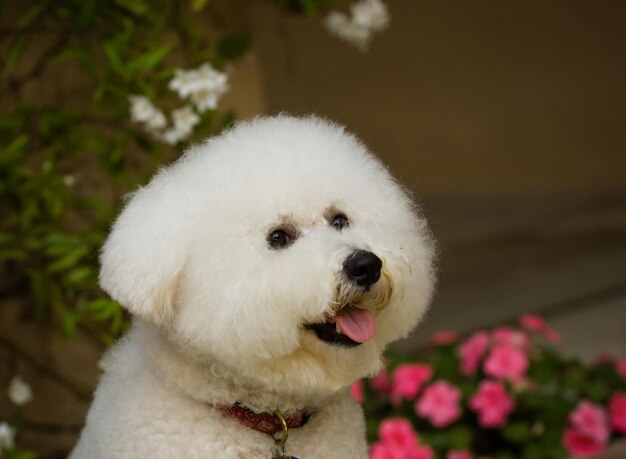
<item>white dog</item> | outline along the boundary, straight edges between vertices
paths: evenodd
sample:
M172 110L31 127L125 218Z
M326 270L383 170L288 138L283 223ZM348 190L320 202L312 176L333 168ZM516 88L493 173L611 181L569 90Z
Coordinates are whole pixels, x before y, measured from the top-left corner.
M135 316L131 331L103 358L104 373L79 442L70 458L74 459L270 458L295 456L301 459L368 458L363 412L349 395L348 386L357 379L375 373L381 366L381 355L387 344L408 334L424 313L433 289L432 246L426 224L418 215L410 199L379 161L354 137L339 126L320 119L281 116L246 122L188 151L179 161L157 174L149 184L134 194L117 220L102 252L101 286Z

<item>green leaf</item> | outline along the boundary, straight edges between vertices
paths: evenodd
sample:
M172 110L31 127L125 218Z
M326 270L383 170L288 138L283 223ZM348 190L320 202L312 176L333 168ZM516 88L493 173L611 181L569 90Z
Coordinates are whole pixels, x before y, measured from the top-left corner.
M9 448L3 450L4 458L7 459L36 459L36 455L33 451L24 450L16 446Z
M248 50L250 43L250 35L243 33L234 34L223 37L217 44L217 53L222 59L231 60L240 57Z
M62 62L71 59L77 58L81 60L85 58L85 49L81 46L74 47L68 47L58 54L51 60L54 62Z
M79 247L70 251L56 261L47 266L47 272L54 273L66 269L75 264L79 259L88 254L88 249L85 247Z
M29 272L30 288L30 292L35 312L38 318L43 319L46 301L48 296L47 291L47 283L43 274L40 271L32 270Z
M0 260L26 260L28 257L28 253L22 249L10 247L8 248L0 249Z
M597 380L589 381L585 386L584 393L594 402L599 403L603 403L608 400L611 390L607 383L604 381L599 379L595 379Z
M24 34L18 34L14 39L9 49L5 52L4 65L2 72L4 76L8 76L12 73L22 56L26 47L30 40L30 35Z
M437 431L425 432L424 433L420 432L422 435L424 442L438 449L441 448L450 448L451 443L449 433L446 431Z
M208 4L209 0L190 0L190 7L192 11L197 12L198 12L204 9L207 4Z
M102 46L105 53L115 72L121 75L125 75L126 73L122 60L118 50L112 42L104 42Z
M82 26L86 26L92 24L94 19L97 15L98 0L81 0L80 5L80 13L78 19L78 23Z
M93 275L93 270L89 267L83 266L70 271L65 277L66 281L72 284L77 284L87 279Z
M52 2L50 1L38 1L23 14L18 23L19 27L21 28L28 25L44 13L47 8Z
M129 71L133 71L138 72L145 71L149 70L153 68L161 62L168 54L172 48L172 46L168 44L156 49L147 52L141 55L129 63L128 67Z
M11 243L14 239L14 235L8 232L2 231L0 231L0 245L7 245Z
M502 433L504 437L510 441L515 444L523 444L529 439L531 434L531 430L529 425L523 422L511 422L502 429Z
M95 212L101 216L102 220L106 220L110 218L113 210L109 201L103 198L95 196L93 197L89 197L79 196L74 199L73 203L76 208L82 210L89 210Z
M522 458L525 459L546 459L546 455L542 448L538 445L531 443L526 446L523 451Z
M121 306L116 302L107 298L99 298L89 301L83 305L83 309L88 312L90 316L99 321L104 321L116 317L116 315L121 315Z
M472 434L471 430L467 427L463 426L458 426L450 429L449 434L449 444L450 448L455 449L465 449L469 448L472 442Z
M26 134L22 134L14 139L4 148L0 157L0 167L5 167L18 160L22 158L22 153L28 142L28 137Z
M69 337L73 336L74 334L79 320L79 316L73 310L63 309L61 313L61 317L62 329L64 336Z
M131 13L137 16L141 17L145 16L149 12L150 6L143 0L115 0L115 4L116 4Z
M44 245L62 245L67 246L74 247L81 244L81 239L77 236L72 234L56 231L55 232L51 232L42 239Z

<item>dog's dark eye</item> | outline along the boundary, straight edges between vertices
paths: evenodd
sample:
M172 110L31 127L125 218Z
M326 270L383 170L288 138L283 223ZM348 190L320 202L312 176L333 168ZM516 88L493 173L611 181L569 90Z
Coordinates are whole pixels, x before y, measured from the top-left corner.
M338 214L333 217L332 224L336 229L341 230L349 226L348 218L343 214Z
M285 247L292 242L292 237L284 230L279 229L273 231L268 235L267 240L268 243L271 248L277 249Z

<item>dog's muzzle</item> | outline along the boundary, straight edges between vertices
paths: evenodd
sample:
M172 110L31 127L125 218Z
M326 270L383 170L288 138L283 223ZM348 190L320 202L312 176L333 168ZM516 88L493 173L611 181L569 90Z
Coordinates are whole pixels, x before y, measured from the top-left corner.
M365 250L357 250L347 257L343 264L343 271L347 278L352 281L357 283L357 285L364 288L368 288L379 280L381 271L383 264L381 259L373 253Z
M330 344L349 347L353 347L369 341L374 338L376 331L374 316L386 305L390 298L393 287L389 273L383 269L383 261L374 253L364 250L356 250L348 255L342 265L341 271L338 275L332 315L323 322L306 324L305 328L313 331L320 340ZM382 275L384 281L380 281Z

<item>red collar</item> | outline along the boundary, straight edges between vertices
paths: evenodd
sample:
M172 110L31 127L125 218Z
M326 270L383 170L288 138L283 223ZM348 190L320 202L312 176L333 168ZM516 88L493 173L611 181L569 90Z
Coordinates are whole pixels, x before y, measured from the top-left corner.
M257 413L238 403L233 405L220 407L221 412L230 417L234 418L247 427L254 429L260 432L272 435L283 431L283 427L281 421L276 415L264 413ZM301 427L307 423L310 415L306 413L301 412L285 418L289 429Z

